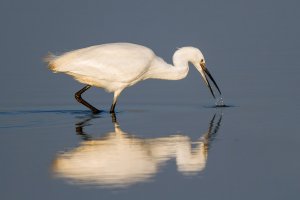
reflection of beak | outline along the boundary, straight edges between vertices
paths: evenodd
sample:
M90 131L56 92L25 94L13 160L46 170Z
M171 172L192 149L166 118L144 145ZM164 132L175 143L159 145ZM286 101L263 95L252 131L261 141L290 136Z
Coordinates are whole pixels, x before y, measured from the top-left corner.
M220 95L221 95L221 92L217 84L210 73L206 67L204 62L200 62L200 65L204 73L201 73L202 76L207 86L208 86L213 97L215 98L215 96L210 84L207 77L208 76L213 83L214 85L217 89Z

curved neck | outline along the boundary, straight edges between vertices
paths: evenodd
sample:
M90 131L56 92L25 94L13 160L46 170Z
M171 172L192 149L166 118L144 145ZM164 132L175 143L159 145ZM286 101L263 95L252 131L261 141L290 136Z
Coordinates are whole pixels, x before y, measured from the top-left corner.
M201 57L203 57L203 56L199 49L192 47L183 47L175 51L175 52L173 56L173 62L175 66L183 66L188 65L188 62L190 62L194 64L198 59L200 62Z
M188 63L193 61L194 57L193 53L189 47L183 47L175 52L173 56L173 62L174 66L167 63L160 58L158 57L152 62L151 66L151 70L149 70L148 77L149 78L161 79L168 80L179 80L184 78L188 75L189 67Z
M189 61L190 60L188 55L190 55L184 50L186 49L182 48L178 50L174 53L173 58L173 63L175 67L184 68L188 67L188 63Z
M180 79L185 78L187 75L189 68L189 62L193 62L192 61L194 57L193 54L190 49L189 47L184 47L179 49L174 53L173 58L173 62L174 66L177 70L180 74L181 73Z
M172 71L170 73L170 77L173 78L168 80L179 80L185 78L187 76L189 69L188 60L180 60L182 61L176 60L175 63L173 58L173 64L174 64L172 68Z

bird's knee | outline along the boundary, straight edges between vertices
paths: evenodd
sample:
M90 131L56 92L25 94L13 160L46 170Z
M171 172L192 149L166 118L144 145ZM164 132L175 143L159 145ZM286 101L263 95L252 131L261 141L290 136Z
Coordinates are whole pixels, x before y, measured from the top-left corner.
M81 94L75 93L75 95L74 95L76 100L79 102L81 102L82 101Z

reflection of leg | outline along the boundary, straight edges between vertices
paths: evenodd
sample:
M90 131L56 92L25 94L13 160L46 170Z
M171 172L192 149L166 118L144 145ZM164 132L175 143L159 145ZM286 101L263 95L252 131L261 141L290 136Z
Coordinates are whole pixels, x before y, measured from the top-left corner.
M98 117L95 117L97 116L91 115L89 116L88 117L88 118L81 121L75 124L76 132L77 134L81 136L83 140L89 140L93 138L88 134L85 133L83 129L84 127L89 125L89 123L88 122L93 119Z
M82 126L76 126L76 133L79 135L84 135L83 128Z
M90 85L86 85L86 86L82 88L82 89L75 93L75 99L80 103L87 107L95 114L100 113L100 110L97 109L91 105L83 99L82 100L81 94L83 93L91 87Z
M83 120L85 121L76 124L76 133L81 136L83 140L90 140L91 138L90 136L83 131L83 127L84 127L86 122L90 120L90 119L86 120Z
M117 123L117 119L115 113L111 113L112 123L115 123L113 124Z

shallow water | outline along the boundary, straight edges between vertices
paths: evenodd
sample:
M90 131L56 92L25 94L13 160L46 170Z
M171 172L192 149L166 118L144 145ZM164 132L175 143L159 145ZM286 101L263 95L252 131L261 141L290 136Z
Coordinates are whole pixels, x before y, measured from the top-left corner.
M298 16L299 3L295 1L218 1L214 2L188 1L171 4L156 0L147 2L121 1L117 6L113 3L101 1L86 3L74 0L72 5L54 0L48 2L26 1L15 4L3 1L0 7L0 20L2 25L0 50L1 54L0 80L1 84L0 113L0 199L10 200L21 199L167 199L300 199L300 143L299 124L300 98L298 86L300 70L299 65L300 50ZM204 53L208 68L221 89L224 107L218 106L196 70L191 66L187 78L180 81L169 81L153 80L145 81L125 90L121 95L117 107L116 118L107 113L113 96L93 87L83 95L91 104L106 111L98 115L93 115L75 101L73 95L83 86L65 75L51 73L41 60L48 51L59 52L112 41L127 41L143 44L152 48L167 61L171 61L173 49L188 45L199 47Z
M118 114L116 120L111 117L109 113L98 115L93 115L84 110L67 110L56 108L52 110L34 110L8 111L0 113L1 127L1 142L0 149L2 161L0 168L2 184L1 189L8 199L31 198L41 197L51 199L58 195L75 199L86 196L90 198L121 199L138 199L142 195L144 199L163 198L181 199L187 195L191 195L214 199L225 197L237 199L246 195L250 198L256 197L257 193L266 198L293 197L299 193L299 172L300 162L298 158L299 142L300 137L296 129L296 118L291 117L292 109L288 106L276 108L270 105L250 108L245 107L217 108L197 107L181 105L168 106L150 105L129 106Z

